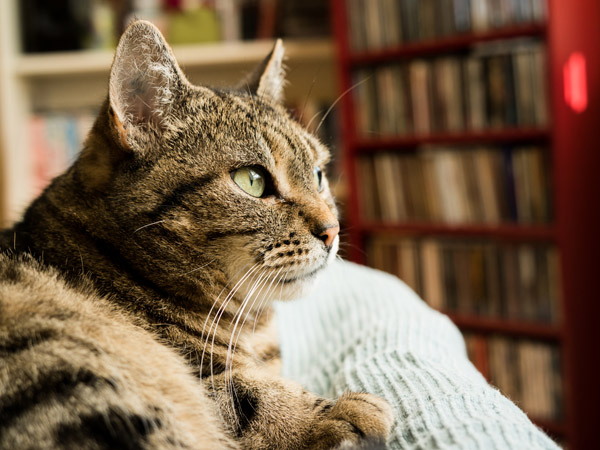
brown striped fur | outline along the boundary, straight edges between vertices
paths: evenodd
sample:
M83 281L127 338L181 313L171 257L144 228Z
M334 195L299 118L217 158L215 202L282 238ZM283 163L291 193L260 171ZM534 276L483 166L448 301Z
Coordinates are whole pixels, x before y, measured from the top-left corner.
M283 79L281 43L237 89L222 90L190 85L158 30L145 21L130 25L119 44L111 72L109 93L78 160L34 201L18 224L2 233L0 265L0 427L0 448L174 448L323 449L387 436L393 420L387 402L367 394L347 393L335 402L317 397L278 375L278 349L273 324L267 320L270 300L295 298L306 291L323 267L336 255L338 239L324 240L337 225L337 212L324 176L320 193L314 181L314 168L327 164L328 150L289 116L280 103ZM232 181L231 171L248 166L262 166L271 177L268 195L258 199L247 194Z

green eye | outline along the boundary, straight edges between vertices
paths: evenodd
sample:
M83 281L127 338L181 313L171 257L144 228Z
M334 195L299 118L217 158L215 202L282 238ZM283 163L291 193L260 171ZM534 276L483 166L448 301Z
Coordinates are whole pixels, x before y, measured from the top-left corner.
M260 169L253 167L244 167L234 171L232 174L232 179L239 187L247 193L255 197L260 198L264 193L266 185L266 178Z
M317 188L319 192L321 192L323 188L322 183L322 173L321 169L317 166L313 171L315 185Z

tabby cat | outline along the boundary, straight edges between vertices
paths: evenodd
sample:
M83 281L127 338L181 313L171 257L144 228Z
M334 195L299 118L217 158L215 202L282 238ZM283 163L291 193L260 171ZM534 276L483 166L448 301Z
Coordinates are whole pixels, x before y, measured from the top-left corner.
M259 68L236 88L228 90L194 86L186 80L159 31L148 22L134 22L121 38L110 74L109 93L78 160L30 205L20 223L2 233L0 263L0 449L61 448L327 449L385 439L394 420L387 402L365 393L346 393L336 401L320 398L278 375L278 350L274 325L267 320L270 300L299 297L337 252L339 227L334 203L322 170L329 156L325 147L290 117L280 102L283 84L283 49L280 41Z

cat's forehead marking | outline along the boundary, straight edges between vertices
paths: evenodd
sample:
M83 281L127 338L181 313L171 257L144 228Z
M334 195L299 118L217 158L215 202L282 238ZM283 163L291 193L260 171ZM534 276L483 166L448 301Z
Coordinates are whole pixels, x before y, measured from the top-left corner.
M313 157L314 163L318 163L321 158L318 148L313 141L312 137L309 133L302 129L300 134L299 132L299 138L302 142L305 148L309 149Z
M194 98L193 107L190 111L190 116L195 117L197 121L197 126L193 123L187 128L186 133L198 133L196 137L189 140L198 141L197 147L217 161L221 161L222 164L235 166L241 164L252 165L256 164L268 167L273 166L273 156L269 150L269 146L261 132L256 112L243 98L220 91L211 91L211 95L200 94L198 98Z
M312 190L314 181L313 169L318 165L324 165L328 158L328 151L320 142L295 120L291 119L283 108L262 98L237 92L217 92L217 96L211 96L211 102L217 103L212 115L213 125L226 122L228 125L227 138L232 140L234 130L239 130L243 140L238 142L242 147L235 153L238 159L253 160L267 168L274 178L280 192L286 197L299 188Z

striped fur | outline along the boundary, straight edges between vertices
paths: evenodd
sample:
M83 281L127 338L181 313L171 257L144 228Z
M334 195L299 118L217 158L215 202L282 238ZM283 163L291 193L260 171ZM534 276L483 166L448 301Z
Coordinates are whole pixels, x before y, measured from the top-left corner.
M216 410L186 364L166 346L160 344L154 336L136 325L127 312L114 308L109 300L98 295L92 285L85 278L66 283L54 269L43 266L32 258L2 255L0 259L0 415L0 449L40 448L123 448L134 449L157 448L238 448L225 434L217 418Z
M337 213L324 176L321 192L315 184L314 169L327 163L328 150L289 116L280 103L283 50L279 42L264 63L236 89L226 91L191 85L185 78L159 32L147 22L136 22L127 30L118 47L111 74L109 93L78 160L29 206L22 220L0 237L0 353L0 448L332 448L344 443L385 438L393 421L388 404L368 394L347 394L335 402L319 398L277 375L278 355L276 332L267 318L270 300L295 298L309 289L315 276L336 255L338 239L325 246L322 232L337 225ZM232 181L231 172L245 166L261 166L270 176L271 195L259 199L246 194Z

